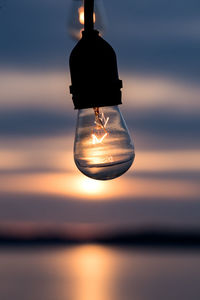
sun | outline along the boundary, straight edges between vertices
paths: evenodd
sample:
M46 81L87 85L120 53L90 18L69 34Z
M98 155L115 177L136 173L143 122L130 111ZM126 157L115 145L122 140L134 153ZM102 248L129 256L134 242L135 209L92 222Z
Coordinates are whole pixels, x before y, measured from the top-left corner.
M80 180L80 187L83 192L89 195L93 195L100 194L104 189L103 183L100 181L95 180L85 177L81 177Z
M110 185L104 181L99 181L92 179L80 174L74 175L73 173L71 174L60 174L54 175L52 182L54 183L48 184L48 192L50 191L50 187L57 195L57 193L72 197L78 199L98 201L99 200L104 200L104 198L108 197L110 193ZM55 179L57 176L57 180Z

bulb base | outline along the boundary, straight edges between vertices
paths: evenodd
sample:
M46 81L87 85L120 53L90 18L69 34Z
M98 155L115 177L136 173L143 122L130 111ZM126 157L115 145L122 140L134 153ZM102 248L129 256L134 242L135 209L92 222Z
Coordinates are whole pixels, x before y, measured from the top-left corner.
M121 104L121 94L122 82L119 78L118 74L116 54L113 49L104 39L100 37L98 31L94 30L93 31L87 32L83 31L81 40L77 44L71 53L69 61L72 85L70 87L70 94L71 92L75 110L76 109L80 109L96 107L113 106Z

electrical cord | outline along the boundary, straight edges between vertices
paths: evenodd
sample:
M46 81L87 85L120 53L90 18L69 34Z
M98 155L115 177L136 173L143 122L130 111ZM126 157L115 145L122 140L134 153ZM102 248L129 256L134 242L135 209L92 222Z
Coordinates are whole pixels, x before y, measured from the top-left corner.
M84 0L84 14L85 18L84 25L84 31L88 33L88 32L92 32L94 29L93 15L94 11L94 0Z

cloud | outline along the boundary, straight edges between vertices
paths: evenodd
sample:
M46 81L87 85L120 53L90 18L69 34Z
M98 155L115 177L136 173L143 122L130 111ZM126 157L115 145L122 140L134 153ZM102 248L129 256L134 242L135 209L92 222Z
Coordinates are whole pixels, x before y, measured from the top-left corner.
M157 201L153 199L144 200L135 198L133 199L128 199L124 198L116 201L101 201L97 202L85 201L80 201L70 198L46 195L27 195L19 194L11 195L1 194L0 207L0 221L13 222L34 222L62 224L73 223L84 223L98 225L98 224L111 225L130 225L135 226L147 224L162 225L170 224L170 226L195 226L199 227L200 223L200 202L195 200L191 201L168 201L168 199L161 201Z
M2 111L0 114L1 118L0 119L0 136L26 136L28 137L33 136L50 136L67 134L74 126L75 120L68 114L60 112L60 113L48 110L32 110L22 109L17 111Z
M136 71L166 73L176 76L190 78L200 77L199 59L200 35L198 30L199 26L199 4L196 0L183 2L179 0L173 1L173 9L167 1L154 1L154 0L142 2L136 1L126 1L126 6L113 0L105 2L105 6L109 20L106 39L116 48L118 54L120 69L127 69ZM17 0L9 2L6 8L1 12L0 23L1 48L0 49L0 65L7 67L38 69L54 69L65 70L68 65L68 57L70 52L74 45L68 36L67 29L67 22L71 1L66 2L62 0L57 2L49 1L28 1Z
M131 112L130 114L126 112L126 118L129 128L134 131L134 136L136 139L136 145L139 146L141 137L143 137L143 141L141 141L141 145L146 141L145 145L148 147L159 148L165 147L167 148L172 145L175 148L185 145L185 148L199 147L199 142L198 135L199 137L200 120L199 115L193 115L181 114L171 111L162 112L157 110L153 111L141 113ZM73 116L70 111L58 111L39 109L21 109L17 110L0 110L0 134L1 138L8 136L15 136L28 137L33 136L37 137L44 136L53 136L57 135L61 136L74 132L75 128L76 116Z

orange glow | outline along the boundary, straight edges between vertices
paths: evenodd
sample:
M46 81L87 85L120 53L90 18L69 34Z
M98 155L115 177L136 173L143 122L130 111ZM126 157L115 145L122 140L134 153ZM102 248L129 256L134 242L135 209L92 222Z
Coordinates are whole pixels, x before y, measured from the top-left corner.
M77 289L74 289L73 293L74 299L85 300L98 300L107 299L107 294L109 293L108 282L109 277L113 271L111 267L112 261L112 256L110 251L105 248L94 245L86 245L81 247L73 248L72 252L67 254L70 255L70 264L68 267L70 268L70 272L76 279Z
M196 150L180 150L170 150L166 151L138 151L137 154L136 167L138 171L152 172L156 172L160 171L164 172L169 171L173 172L176 171L181 171L185 172L190 171L196 171L200 170L200 152Z
M79 16L79 20L80 24L84 25L84 7L80 7L78 10ZM93 21L95 24L96 20L96 16L94 12L93 14Z
M92 134L92 142L94 145L97 144L102 143L104 139L108 134L109 133L105 133L101 138L96 138L98 137L94 134Z
M162 200L162 198L166 198L174 200L174 198L182 200L189 197L191 199L199 196L199 184L195 182L189 182L183 179L176 180L170 179L160 179L138 178L126 177L108 182L100 181L97 182L92 180L91 181L82 175L79 175L76 171L76 175L72 174L58 174L54 173L46 174L22 174L12 175L8 174L1 176L0 187L0 192L11 193L21 193L32 194L36 193L39 195L54 195L86 200L99 201L99 200L104 201L111 199L115 200L128 197L132 199L137 198L149 199L153 198Z
M87 177L84 176L79 179L80 180L80 184L81 190L82 191L87 194L90 195L98 195L102 193L105 189L103 183L99 181L91 179Z
M22 174L12 175L8 174L1 177L0 186L0 192L19 193L32 194L36 193L40 195L49 195L62 196L90 200L95 201L103 197L107 194L108 190L108 186L103 182L90 179L76 172L76 175L72 174L59 173L33 174Z
M106 132L106 127L109 120L109 117L105 118L103 111L101 111L101 113L99 108L94 108L95 116L95 122L94 122L96 126L93 133L92 134L92 141L93 145L97 144L102 143L105 138L108 134L107 130ZM102 136L102 130L104 134ZM96 135L95 133L96 131Z
M79 11L79 21L83 26L84 24L84 7L80 7L78 11Z
M2 148L0 151L0 192L11 193L18 193L52 195L92 201L105 201L113 199L126 198L156 198L162 200L162 198L175 199L185 199L199 196L199 183L195 180L188 180L183 178L155 177L151 177L152 173L162 172L164 174L168 172L186 172L195 172L200 170L200 156L199 151L195 150L152 151L138 151L135 166L130 169L129 175L133 172L136 176L132 177L127 175L115 180L105 182L90 179L85 176L80 174L73 161L73 155L71 149L73 145L73 139L70 135L67 139L62 137L20 139L10 139L2 140ZM143 177L142 172L149 173L149 176ZM99 150L100 152L102 143L98 145Z

